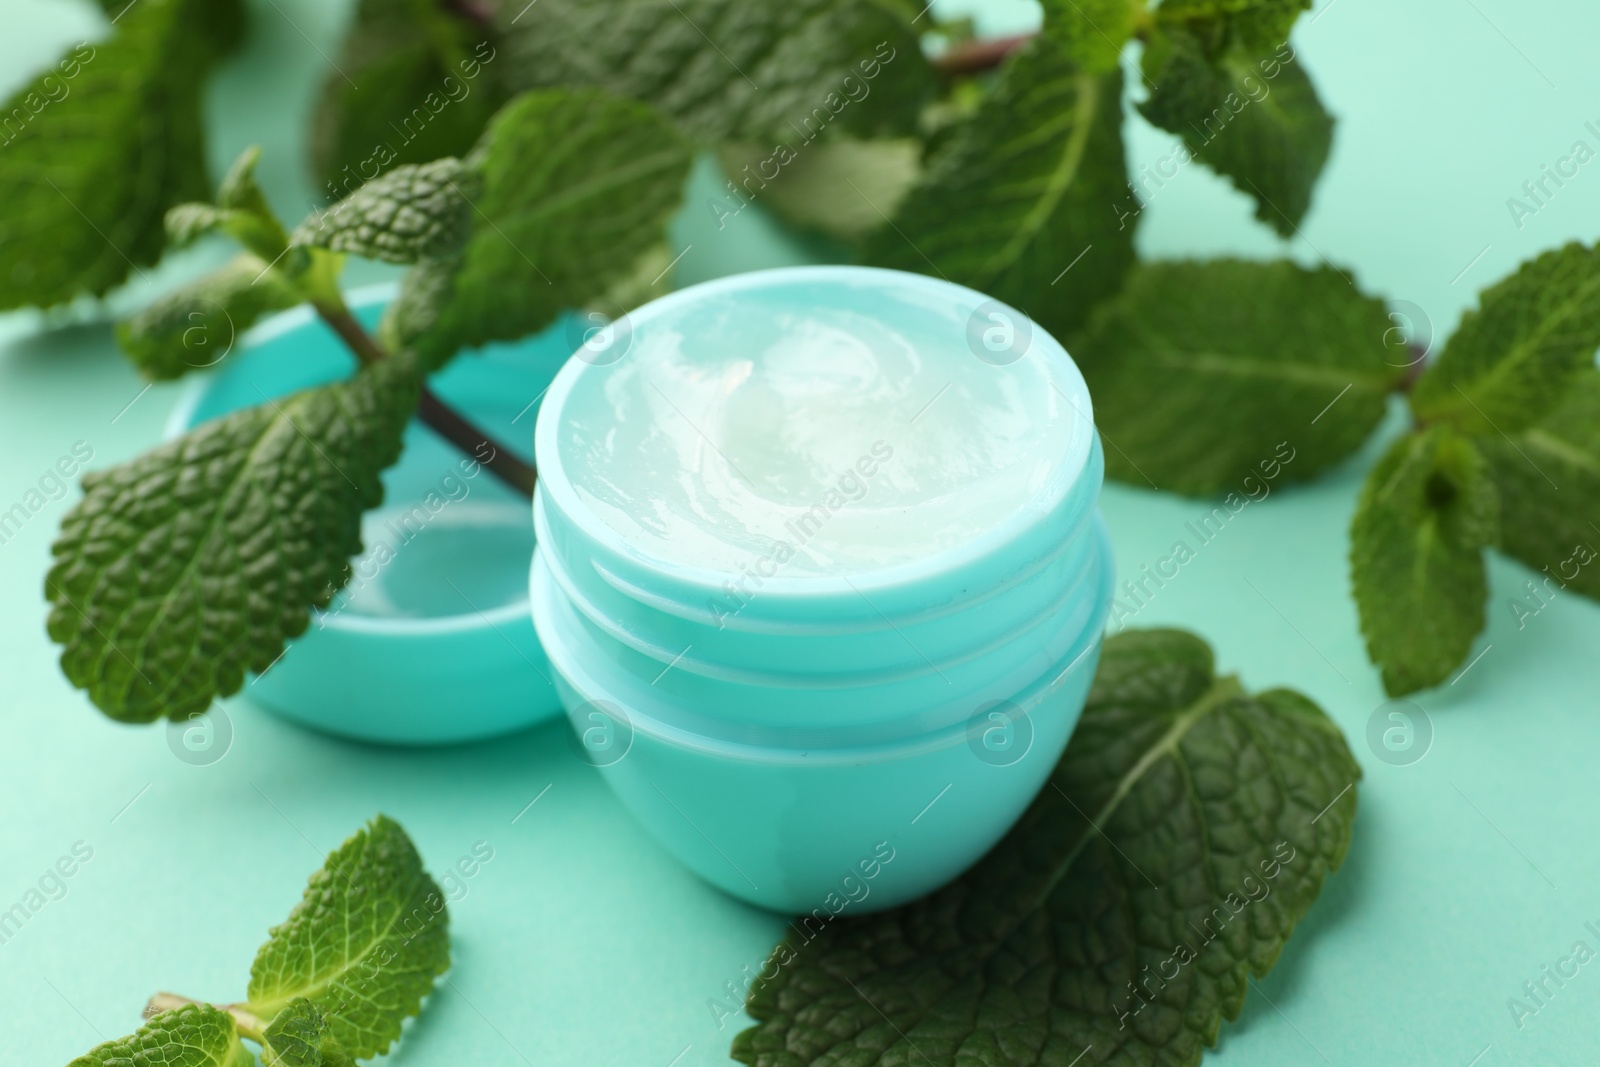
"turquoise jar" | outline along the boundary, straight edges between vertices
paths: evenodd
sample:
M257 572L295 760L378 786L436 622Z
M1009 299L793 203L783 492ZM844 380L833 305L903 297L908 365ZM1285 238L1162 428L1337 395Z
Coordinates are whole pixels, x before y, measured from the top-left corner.
M1111 593L1112 565L1096 507L1104 468L1084 381L1062 347L1016 311L960 286L918 275L854 267L803 267L739 275L672 293L595 332L551 384L535 429L538 482L530 595L534 623L582 753L652 836L707 881L760 906L823 917L890 906L926 893L958 874L1003 836L1043 783L1074 727L1093 676Z

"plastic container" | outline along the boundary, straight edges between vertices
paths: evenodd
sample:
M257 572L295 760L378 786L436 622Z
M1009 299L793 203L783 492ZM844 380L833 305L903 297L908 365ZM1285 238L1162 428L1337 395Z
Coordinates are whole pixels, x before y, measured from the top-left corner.
M286 718L325 732L366 741L417 745L469 741L520 729L560 713L549 666L532 627L525 574L535 539L525 499L505 486L423 425L408 426L402 457L383 476L385 501L363 518L364 556L353 562L353 579L268 670L249 679L243 693ZM193 379L168 421L166 437L179 436L203 421L314 385L347 377L354 369L352 356L307 307L272 317L243 335L213 370ZM527 446L541 394L572 350L566 322L534 337L461 356L429 382L434 390L508 447ZM397 289L391 284L357 290L347 298L356 315L372 326Z
M604 360L572 360L553 382L537 425L533 617L583 756L600 768L620 799L661 844L707 881L760 906L821 916L886 907L924 894L958 874L991 847L1027 806L1061 755L1096 668L1113 573L1096 506L1104 468L1084 382L1063 348L1015 311L970 290L919 275L852 267L804 267L739 275L683 290L631 313ZM792 500L826 463L763 468L762 437L799 441L797 456L848 454L832 437L870 430L851 421L893 427L905 470L830 513L839 536L799 543L784 565L748 565L739 552L804 509ZM815 374L819 390L860 388L891 398L880 419L850 415L817 435L800 425L808 385ZM998 411L976 401L993 394L1035 419L988 465L963 434ZM947 368L962 386L936 426L892 405L919 382L932 397ZM878 340L856 346L880 369L905 356L897 394L851 360L850 328ZM997 321L1014 348L997 353L979 343ZM761 407L781 392L803 406L782 417ZM635 412L649 410L683 425L631 427ZM637 494L624 484L630 461L645 466ZM933 459L963 469L942 481ZM962 514L969 498L994 506ZM675 380L691 392L669 397Z

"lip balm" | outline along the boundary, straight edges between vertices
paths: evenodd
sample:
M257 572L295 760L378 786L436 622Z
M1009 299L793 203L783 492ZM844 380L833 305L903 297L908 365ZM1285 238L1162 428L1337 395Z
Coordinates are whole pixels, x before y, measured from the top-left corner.
M1111 563L1095 509L1104 469L1084 381L1062 347L1018 312L974 291L919 275L856 267L801 267L734 276L675 292L596 332L558 374L538 414L533 619L582 753L656 840L708 881L745 900L779 910L833 916L840 900L859 913L892 905L937 888L984 853L1021 814L1064 748L1093 676L1110 595Z

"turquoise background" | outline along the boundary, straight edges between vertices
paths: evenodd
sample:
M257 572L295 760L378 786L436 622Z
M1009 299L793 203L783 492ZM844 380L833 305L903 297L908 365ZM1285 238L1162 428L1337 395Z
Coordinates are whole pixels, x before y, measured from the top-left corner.
M400 818L441 873L483 841L495 851L452 907L455 966L393 1060L405 1064L685 1066L724 1063L734 1023L721 1030L706 1003L763 958L783 921L731 901L693 879L641 834L552 726L472 747L422 753L362 747L307 733L236 699L227 705L237 736L223 761L200 768L176 760L161 729L114 726L61 679L42 626L41 578L66 501L53 501L0 549L0 909L9 907L79 840L94 856L0 953L0 1025L6 1063L53 1065L135 1026L146 994L162 988L222 1000L243 995L249 962L267 927L284 916L322 854L378 809ZM1289 683L1313 696L1343 728L1366 771L1350 858L1209 1061L1235 1067L1293 1064L1571 1064L1593 1062L1600 1047L1600 962L1587 964L1519 1031L1505 1001L1581 938L1600 948L1583 923L1600 919L1600 809L1593 765L1600 750L1600 605L1563 595L1519 630L1509 607L1531 572L1495 558L1483 657L1459 681L1417 698L1434 723L1432 750L1411 767L1381 763L1364 743L1366 722L1384 698L1359 638L1346 578L1347 519L1376 444L1317 485L1281 490L1236 517L1134 620L1197 628L1251 687ZM1443 335L1481 287L1533 253L1600 230L1600 169L1593 163L1519 230L1504 202L1600 120L1600 66L1592 61L1600 10L1558 0L1332 0L1302 22L1293 39L1339 123L1335 151L1302 237L1282 243L1253 221L1248 203L1202 169L1189 166L1153 200L1140 238L1146 253L1329 257L1371 291L1420 305ZM115 352L105 314L89 306L0 317L0 506L10 506L79 439L94 447L96 466L127 459L156 441L176 389L143 385ZM302 173L301 128L349 7L310 0L259 0L251 45L222 70L207 103L217 170L247 142L267 145L263 171L279 209L298 216L314 194ZM678 229L681 281L803 258L753 212L717 232L702 204L715 187L703 173ZM104 23L88 2L6 0L0 83L15 84ZM1104 508L1123 571L1157 561L1206 504L1112 486ZM222 255L207 247L174 258L110 302L125 309ZM1133 121L1128 153L1134 169L1167 153L1172 137ZM1030 4L982 4L991 30L1027 25Z

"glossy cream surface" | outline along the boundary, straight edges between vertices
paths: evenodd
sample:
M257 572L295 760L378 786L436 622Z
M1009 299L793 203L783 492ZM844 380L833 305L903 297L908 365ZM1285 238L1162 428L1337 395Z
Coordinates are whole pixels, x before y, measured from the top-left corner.
M558 433L562 466L581 503L648 558L714 571L795 578L854 574L918 560L969 541L1038 501L1067 454L1080 417L1061 388L1043 345L1035 344L1016 362L1000 367L976 358L966 339L972 307L956 307L920 289L881 281L860 287L800 282L732 293L646 315L634 329L625 355L612 365L585 367L565 404Z

